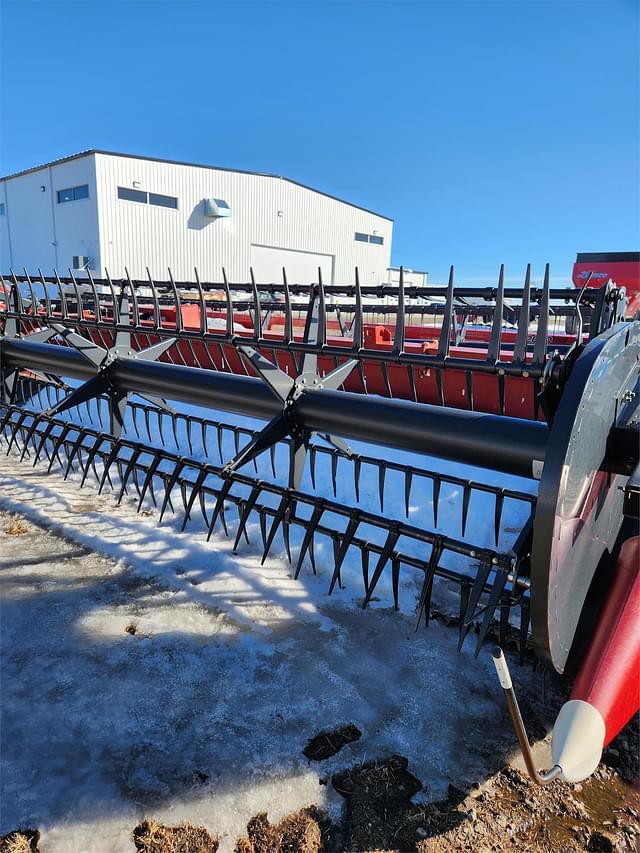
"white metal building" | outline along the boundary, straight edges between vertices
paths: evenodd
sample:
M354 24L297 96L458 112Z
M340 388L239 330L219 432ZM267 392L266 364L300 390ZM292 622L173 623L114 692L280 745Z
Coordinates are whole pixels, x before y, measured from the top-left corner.
M306 283L317 280L317 270L320 266L325 283L351 282L357 265L362 283L378 283L388 280L393 220L280 176L198 165L92 150L0 178L0 271L58 272L62 275L88 268L97 276L122 276L126 266L132 277L145 278L147 266L155 278L166 278L168 266L177 279L192 279L195 266L202 280L220 280L223 265L231 281L248 281L251 266L259 282L281 281L284 265L290 282Z

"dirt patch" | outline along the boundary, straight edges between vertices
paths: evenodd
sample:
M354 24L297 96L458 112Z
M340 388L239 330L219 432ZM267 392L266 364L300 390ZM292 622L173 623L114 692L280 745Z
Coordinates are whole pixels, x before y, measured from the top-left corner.
M10 517L8 524L5 526L4 531L8 536L14 537L24 535L29 532L29 525L18 516Z
M38 845L40 838L40 834L38 830L24 829L22 830L17 830L0 837L0 853L40 853Z
M204 827L197 827L185 822L176 827L162 825L153 820L146 820L133 830L133 839L138 853L216 853L219 845L218 839L210 835Z
M628 788L616 774L601 766L587 782L572 786L557 782L546 788L537 787L515 770L508 768L500 772L484 786L472 792L455 806L450 802L432 804L428 807L424 827L427 837L416 844L417 853L454 853L469 848L482 853L519 850L525 853L553 853L590 850L633 851L637 849L635 838L640 838L640 823L634 815L638 814L631 801L640 806L640 797ZM456 815L459 819L447 828L445 823Z
M308 741L304 748L303 753L308 759L316 761L323 760L333 756L341 750L344 745L357 741L362 736L362 732L354 725L350 724L331 730L322 731L310 739Z
M421 782L408 771L408 761L405 757L394 754L383 760L368 762L333 776L332 785L346 800L345 850L370 851L378 849L393 850L415 850L416 830L422 823L420 816L421 808L411 803L414 795L423 788Z
M326 820L318 810L313 808L302 810L286 817L279 823L275 825L270 824L266 813L261 813L252 818L247 825L247 837L240 838L236 844L235 853L313 853L332 848L326 846L328 839L323 836L323 823L326 827Z

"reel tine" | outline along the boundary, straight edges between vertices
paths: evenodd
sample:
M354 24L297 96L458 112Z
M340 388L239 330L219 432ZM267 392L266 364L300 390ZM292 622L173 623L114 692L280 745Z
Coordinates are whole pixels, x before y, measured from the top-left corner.
M84 466L83 475L80 484L80 489L84 486L90 470L91 468L94 472L97 483L99 480L95 466L95 457L101 444L102 444L104 437L101 435L97 435L87 454L87 458Z
M283 540L289 565L292 565L292 560L290 542L290 531L292 520L295 514L295 509L296 503L293 499L286 512L283 521Z
M246 525L249 515L253 508L259 495L262 490L262 484L259 480L253 486L248 499L243 502L242 512L240 515L238 528L232 550L235 554L239 545L243 532L245 532Z
M78 453L85 436L85 432L83 430L79 430L78 435L67 458L67 466L63 478L65 480L67 479L71 470L74 458Z
M210 540L218 515L220 516L225 533L228 537L228 531L224 511L224 501L231 488L233 481L230 477L224 480L224 481L219 493L209 526L207 538L207 542Z
M12 446L15 441L17 448L17 439L18 433L21 428L22 424L26 418L29 413L23 410L20 413L16 422L11 422L16 425L12 428L12 433L11 438L9 442L6 455L9 456Z
M472 490L471 482L467 481L463 487L462 509L461 530L461 534L463 538L465 535L468 517L469 504Z
M196 498L200 493L201 489L208 474L209 473L206 467L202 467L200 471L193 487L188 501L185 510L183 521L181 528L182 533L185 529L190 517L192 508Z
M433 510L434 528L437 528L438 524L438 519L439 505L441 486L441 477L437 474L432 474L433 492L432 496L433 502Z
M357 512L352 514L342 538L335 560L334 569L329 588L329 594L332 594L336 581L341 588L341 581L340 570L346 556L349 547L354 537L360 522L359 515Z
M399 285L396 323L394 331L394 338L392 351L393 355L398 356L403 352L404 348L405 326L405 310L404 287L404 273L402 265L399 272Z
M500 357L501 345L501 340L503 325L504 303L504 264L501 264L500 268L497 292L495 303L493 320L487 352L487 362L494 364L497 363Z
M224 265L222 268L223 286L225 294L226 310L226 337L229 342L232 342L234 335L233 307L231 294Z
M209 455L207 444L207 434L206 436L207 423L203 418L200 422L200 436L203 454L207 459Z
M394 549L400 534L397 525L393 525L389 531L388 535L372 577L371 582L366 592L363 605L363 609L368 606L376 586L390 556Z
M185 421L187 440L188 445L189 449L191 455L193 455L192 430L192 420L189 416L185 416Z
M524 364L526 360L527 351L528 331L530 315L530 289L531 263L527 267L523 292L523 296L518 319L518 329L512 359L512 363L519 364Z
M486 560L481 562L471 588L467 610L465 616L465 623L471 623L474 617L479 601L492 568L492 564Z
M118 506L121 502L126 490L126 485L134 469L138 459L143 449L140 445L133 448L130 458L121 477L121 487L116 502Z
M261 342L262 336L261 306L253 269L254 268L250 267L250 277L253 295L253 315L254 335L255 343Z
M208 333L206 307L204 292L202 288L197 267L194 267L194 272L196 288L198 292L199 311L200 319L200 335L203 337Z
M289 490L285 490L283 494L272 524L261 560L261 565L263 565L267 558L279 526L283 520L287 510L291 501L291 496Z
M399 589L400 567L400 557L394 552L392 559L392 591L394 602L394 607L395 611L399 611Z
M433 543L428 565L426 570L418 605L418 613L416 623L416 630L418 629L423 613L425 618L425 627L428 627L430 616L430 605L433 587L433 582L434 578L442 552L442 538L437 536Z
M405 471L404 494L405 508L405 514L406 518L409 518L410 501L413 473L411 469L407 468Z
M240 520L245 502L244 499L239 499L237 503L235 504L235 508L238 514L238 523ZM244 535L245 541L249 546L250 542L246 528L242 532Z
M162 458L160 453L156 452L146 472L136 512L139 513L147 490L151 485L152 479ZM153 503L155 504L155 497Z
M383 512L384 510L384 491L386 472L386 466L384 462L380 462L378 466L378 483L379 497L380 511Z
M317 451L315 445L310 444L308 449L309 465L310 476L313 489L316 489L315 471L316 461L316 457Z
M507 580L508 573L502 569L496 569L495 577L493 585L489 593L488 602L484 612L483 618L478 635L474 657L477 658L483 645L497 606L503 593Z
M272 474L275 479L276 475L276 445L275 443L270 446L269 450L271 467L272 471Z
M294 575L294 579L298 579L304 558L307 551L312 543L314 534L320 522L324 510L324 506L322 502L318 502L314 507L309 521L305 526L305 534L300 549ZM315 564L314 566L314 575L315 573Z
M20 462L22 462L28 453L28 445L31 440L35 451L35 440L34 435L40 420L34 416L24 441L23 449L20 458ZM4 420L1 426L4 431Z
M457 647L457 651L460 652L462 648L465 639L471 626L465 623L465 618L468 607L471 585L467 578L462 580L461 584L459 612L459 635Z
M538 319L537 330L533 354L533 363L540 366L544 365L546 358L547 342L549 327L550 271L550 266L548 262L545 267L542 296L540 300L540 306Z
M222 424L218 423L216 427L218 452L221 464L224 464L224 460L223 456L222 447L223 427Z
M440 359L446 359L449 354L450 338L453 316L454 290L454 268L452 264L450 268L447 290L445 307L440 334L437 354Z
M359 456L353 458L354 483L354 487L356 502L360 503L360 479L362 462Z
M68 434L73 427L65 425L61 430L58 436L55 437L52 446L52 452L47 472L48 474L51 471L56 458L61 468L64 468L64 464L61 459L59 453L61 447L64 443Z
M364 329L363 314L362 297L360 283L358 266L355 269L355 308L354 319L352 325L352 338L353 342L352 347L354 352L357 353L363 348L363 335ZM363 375L361 375L362 382L366 393L366 387ZM359 362L359 367L361 370L361 365Z
M361 567L363 580L363 584L365 591L369 588L369 552L368 543L364 543L361 547Z
M260 532L261 536L262 547L264 548L266 545L267 530L266 529L266 511L263 506L259 511Z
M33 466L34 467L40 459L41 452L45 447L45 443L49 438L49 436L54 427L54 422L50 420L46 425L41 435L39 444L35 452L35 456ZM47 457L49 457L48 451L45 450ZM8 456L9 451L8 449L7 454Z
M178 413L173 411L169 413L171 424L172 431L174 439L174 443L176 448L180 447L178 439L177 428Z
M316 342L319 348L326 346L326 336L327 330L326 325L327 319L325 294L322 274L322 270L318 266L318 295L319 299L318 310L318 317Z
M495 493L494 529L494 536L496 549L498 545L501 525L501 521L504 503L504 490Z
M185 466L185 461L181 456L177 461L171 474L168 480L165 480L165 492L158 523L161 525L167 506L171 505L172 512L174 512L173 506L171 502L171 493L180 474Z
M293 323L292 308L285 266L282 267L284 302L284 311L285 315L284 320L284 341L287 346L291 345L293 341Z
M337 497L337 477L338 453L335 449L330 451L331 457L331 472L333 492L334 497Z
M108 480L110 487L114 488L109 475L109 470L116 458L120 446L116 440L111 440L113 441L111 449L103 464L103 473L99 484L98 493L100 495L107 480Z

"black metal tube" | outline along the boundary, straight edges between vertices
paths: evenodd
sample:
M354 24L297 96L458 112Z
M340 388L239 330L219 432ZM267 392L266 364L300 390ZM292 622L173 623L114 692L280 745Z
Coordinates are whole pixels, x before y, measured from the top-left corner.
M544 423L398 400L337 391L307 391L296 403L296 418L305 429L436 456L530 478L542 468L549 430ZM109 379L120 389L127 392L162 396L177 401L267 419L282 411L282 404L261 380L167 363L123 358L113 363L109 370ZM10 366L28 368L85 380L96 374L94 369L77 351L65 347L18 340L0 341L0 355Z

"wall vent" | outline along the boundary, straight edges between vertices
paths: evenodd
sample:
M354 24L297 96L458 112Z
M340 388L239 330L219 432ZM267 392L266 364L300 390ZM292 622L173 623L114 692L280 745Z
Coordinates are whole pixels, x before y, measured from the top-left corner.
M214 198L208 198L204 200L204 215L208 217L216 218L231 217L231 209L225 200Z

